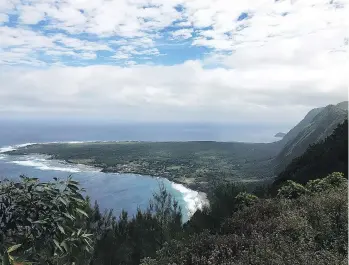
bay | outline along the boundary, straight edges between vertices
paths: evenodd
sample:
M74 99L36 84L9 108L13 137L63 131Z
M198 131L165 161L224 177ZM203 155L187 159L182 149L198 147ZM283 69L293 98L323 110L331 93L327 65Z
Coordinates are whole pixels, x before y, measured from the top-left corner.
M265 127L259 127L256 132L257 125L186 123L141 123L135 124L125 123L97 122L74 120L41 120L19 119L1 119L0 124L0 148L5 151L6 147L29 143L60 142L79 141L83 142L88 141L190 141L208 140L213 141L234 141L267 142L275 140L272 136L279 128ZM0 177L16 179L21 175L36 177L44 181L51 181L53 177L66 178L70 175L81 183L86 190L86 194L90 196L92 202L97 200L101 209L113 209L116 216L124 209L131 215L135 214L138 208L145 209L154 192L158 191L159 181L163 182L166 188L179 203L183 210L183 220L186 221L192 213L206 202L205 198L198 192L188 189L182 185L173 183L163 178L157 178L132 174L101 173L98 169L79 165L71 165L60 161L50 160L46 157L41 155L29 156L9 156L0 153Z

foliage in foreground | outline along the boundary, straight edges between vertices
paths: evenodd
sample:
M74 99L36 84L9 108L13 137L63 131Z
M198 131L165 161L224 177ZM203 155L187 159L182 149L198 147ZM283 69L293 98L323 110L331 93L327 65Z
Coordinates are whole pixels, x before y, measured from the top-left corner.
M5 265L32 264L73 265L99 264L139 264L141 259L148 256L155 256L156 251L160 249L166 241L178 237L182 231L181 210L178 204L166 190L164 186L160 185L159 192L155 194L146 211L139 210L135 217L129 218L127 212L123 212L118 219L114 217L112 211L107 211L102 215L96 202L94 209L90 207L89 199L82 196L83 190L79 188L78 183L69 178L65 181L56 180L50 183L40 182L35 178L30 178L22 176L20 182L5 180L0 183L0 264Z
M188 223L182 225L180 209L175 201L162 185L145 211L139 210L135 216L129 217L125 211L118 218L114 217L112 211L101 213L97 202L93 208L89 207L89 200L82 198L78 184L70 179L65 182L41 183L35 179L23 178L21 182L4 181L0 185L0 211L2 219L1 224L1 240L0 245L3 256L2 264L25 264L17 262L24 259L38 264L73 265L137 265L159 265L230 264L239 265L248 264L303 265L347 264L348 233L347 212L347 181L341 173L334 173L322 179L314 180L304 185L289 181L280 189L277 196L273 198L267 196L261 197L248 193L244 187L235 184L218 186L210 196L211 207L197 212ZM37 216L38 207L31 207L31 200L41 207ZM16 257L17 263L5 259L4 257ZM258 195L266 192L258 190ZM62 243L67 241L67 247ZM88 249L90 243L93 249ZM80 239L76 240L78 233Z
M31 261L40 264L62 264L76 262L83 256L91 250L91 239L85 228L86 221L88 217L84 210L89 206L81 194L83 190L79 188L78 183L69 178L65 181L59 181L56 179L52 182L48 183L40 182L35 178L28 178L21 175L21 181L17 182L6 180L0 182L0 250L0 254L3 264L10 263Z
M322 180L309 183L304 187L308 192L291 197L293 187L297 193L300 186L290 185L286 189L291 193L280 191L278 198L266 199L260 199L239 209L232 215L224 220L221 225L219 231L213 233L207 230L201 233L191 235L188 240L173 240L169 242L159 251L154 259L148 258L143 261L142 265L162 265L167 264L185 265L234 264L238 265L247 264L251 265L264 264L286 265L303 264L312 265L347 264L348 235L347 183L341 174L335 173Z
M90 264L96 265L111 264L139 264L142 258L149 256L154 257L157 251L163 247L164 243L174 238L178 238L182 232L181 214L181 210L177 203L166 190L163 185L160 185L159 192L154 194L147 211L138 210L137 214L133 217L129 218L126 212L123 212L118 220L113 216L111 211L101 215L97 204L93 211L93 218L92 223L98 225L94 228L94 232L96 239L95 246L95 250Z

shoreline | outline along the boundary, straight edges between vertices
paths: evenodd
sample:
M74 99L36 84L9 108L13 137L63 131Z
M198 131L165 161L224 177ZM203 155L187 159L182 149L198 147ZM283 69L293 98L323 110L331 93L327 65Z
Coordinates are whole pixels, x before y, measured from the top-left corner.
M101 173L108 174L108 173L115 174L130 174L149 177L154 178L161 178L164 180L168 181L173 189L178 191L182 196L182 198L186 205L187 215L190 220L195 211L209 205L206 193L201 189L197 189L198 187L195 189L183 181L176 179L172 179L162 175L160 173L155 175L149 174L146 172L119 171L111 170L107 170L97 165L86 163L76 163L72 161L67 160L57 159L51 155L43 154L33 154L31 155L46 156L45 158L40 158L46 161L51 161L60 163L63 167L58 167L46 165L39 166L34 163L30 163L30 160L23 160L23 163L14 163L14 164L31 167L38 167L41 171L49 170L68 171L66 172L77 173L84 171L75 171L63 170L64 165L64 164L72 166L84 166L90 168L92 168ZM0 147L0 154L3 156L8 156L13 157L20 156L22 155L13 155L6 153L12 151L28 146L38 144L43 144L41 143L26 143L17 145ZM75 142L63 142L72 144L77 143L85 143L81 142L73 141ZM44 166L45 169L39 168Z
M80 163L69 160L56 158L54 155L50 155L42 153L37 153L37 155L44 155L49 156L45 159L49 160L58 161L74 166L85 166L93 168L103 173L128 174L136 174L144 176L154 177L160 177L168 180L174 183L183 185L185 187L192 190L201 192L206 193L208 189L200 188L201 185L196 183L188 184L188 182L179 180L179 179L172 176L165 176L167 175L155 172L155 174L147 171L142 171L120 170L114 170L107 167L104 167L98 164L90 163ZM31 143L26 143L6 146L0 147L0 154L14 156L16 155L7 154L8 152L15 151L21 148L25 148L25 147L34 145L57 144L73 144L96 143L104 143L111 142L115 143L121 141L67 141L57 142L53 142ZM142 142L140 141L122 141L125 142ZM186 179L189 180L189 178Z

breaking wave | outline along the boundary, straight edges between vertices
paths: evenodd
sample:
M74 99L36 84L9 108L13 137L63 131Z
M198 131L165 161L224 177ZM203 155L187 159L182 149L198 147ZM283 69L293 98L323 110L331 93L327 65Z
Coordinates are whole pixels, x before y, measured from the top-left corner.
M42 159L34 159L32 160L18 160L10 161L9 163L17 164L18 165L32 167L42 170L46 171L50 170L57 171L61 171L73 173L81 172L80 168L72 167L63 164L60 166L58 161L54 161L59 165L51 165L51 161Z
M40 154L34 155L17 155L13 156L4 154L7 152L13 151L26 146L37 144L47 144L60 143L77 144L91 142L111 142L111 141L65 141L63 142L56 142L34 143L29 143L14 145L10 146L0 147L0 160L7 160L6 163L16 164L22 166L33 167L40 170L47 171L53 170L54 171L60 171L73 173L84 172L89 171L100 172L100 169L93 167L84 165L76 164L70 164L63 161L50 159L50 156ZM208 206L209 204L207 197L205 193L192 190L184 186L184 185L171 182L171 187L181 193L183 200L185 203L189 218L199 209L203 209L204 206ZM115 142L119 141L112 141Z
M188 212L189 217L190 217L198 210L202 210L204 206L208 206L209 204L207 197L205 193L192 190L188 188L181 184L173 183L172 184L172 188L178 191L182 194L183 198L184 202L185 201Z
M36 144L66 143L74 144L84 143L88 141L70 141L68 142L57 142L35 143L28 143L9 146L1 147L0 150L0 159L3 160L7 159L7 163L16 164L22 166L33 167L40 170L47 171L51 170L56 171L61 171L65 172L76 173L86 171L101 171L97 168L79 164L75 165L69 164L63 161L55 160L51 160L50 156L38 154L39 155L16 155L14 156L6 155L6 152L14 151L20 148Z

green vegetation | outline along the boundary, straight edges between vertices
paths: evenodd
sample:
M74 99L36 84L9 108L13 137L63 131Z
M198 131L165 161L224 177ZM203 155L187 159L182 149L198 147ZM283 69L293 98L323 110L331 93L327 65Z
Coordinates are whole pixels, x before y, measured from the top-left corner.
M20 182L16 182L5 180L0 183L0 254L3 265L29 261L34 261L40 264L70 264L79 260L85 256L92 250L92 244L91 234L87 233L86 224L88 221L88 216L85 211L89 206L81 194L82 190L79 188L78 183L69 178L65 181L60 181L56 180L50 183L41 183L37 179L24 177L22 175Z
M277 197L265 196L261 197L248 193L243 186L235 184L221 184L210 195L211 207L195 213L192 219L185 224L181 224L181 214L177 204L162 186L145 211L139 210L135 216L129 217L125 211L118 218L114 217L111 210L101 214L97 202L94 207L89 207L89 198L82 199L78 184L70 179L63 182L41 183L34 179L23 177L20 182L5 181L0 184L0 205L2 221L0 243L3 265L13 264L100 265L136 264L151 265L177 264L182 265L237 264L314 265L347 264L348 243L347 239L348 229L347 181L341 173L334 173L324 178L311 181L304 186L290 181L280 188ZM32 208L28 201L42 206Z
M13 155L38 153L50 155L54 159L64 160L71 163L79 163L99 167L105 172L134 173L145 175L158 176L165 177L173 181L185 184L191 188L206 191L216 183L224 181L239 181L256 180L274 176L270 165L270 161L276 154L279 149L278 145L270 144L227 143L221 142L108 142L97 142L95 143L69 144L38 144L25 147L8 153Z
M305 153L299 157L295 158L286 168L283 172L281 172L275 181L276 186L277 185L287 180L294 180L300 183L305 183L320 176L323 176L335 171L343 172L348 177L348 120L346 120L336 128L333 133L324 140L316 144L309 146Z
M286 198L281 195L277 198L253 200L254 202L237 209L234 213L224 219L217 230L205 230L200 233L191 234L187 240L173 240L167 243L157 254L155 258L145 258L142 265L185 264L207 265L212 264L245 264L253 265L261 264L290 265L301 264L314 265L347 264L347 249L348 245L347 238L348 229L347 218L347 187L346 180L342 178L338 185L329 186L320 192L311 192L292 199Z

